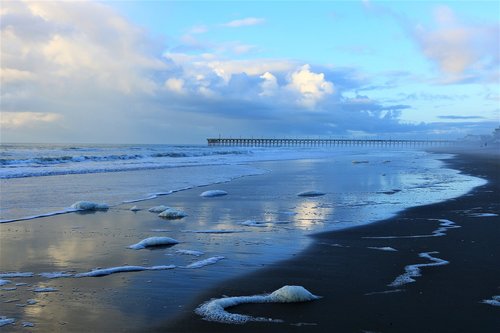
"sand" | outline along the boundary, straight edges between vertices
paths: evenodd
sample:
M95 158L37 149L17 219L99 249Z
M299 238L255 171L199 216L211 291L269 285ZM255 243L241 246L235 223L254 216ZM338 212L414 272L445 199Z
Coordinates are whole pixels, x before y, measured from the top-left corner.
M282 323L265 323L253 322L238 326L204 321L190 310L156 330L161 332L493 332L500 331L500 308L481 302L500 294L500 218L496 216L479 217L478 213L500 213L500 158L494 154L462 154L445 163L468 174L488 179L488 183L459 198L436 204L407 209L393 218L357 228L313 235L314 243L300 255L243 277L225 281L211 290L200 295L192 304L192 309L204 301L224 295L232 296L258 294L271 291L284 284L301 285L322 298L313 302L298 304L240 305L229 310L236 313L284 319ZM423 276L415 278L416 282L394 287L387 286L404 272L408 265L429 263L429 259L423 258L418 254L431 252L434 257L446 260L450 264L420 268ZM372 238L368 237L412 235L429 235L441 226L439 219L453 221L459 228L448 229L445 236L412 238ZM392 247L398 251L382 251L368 247Z

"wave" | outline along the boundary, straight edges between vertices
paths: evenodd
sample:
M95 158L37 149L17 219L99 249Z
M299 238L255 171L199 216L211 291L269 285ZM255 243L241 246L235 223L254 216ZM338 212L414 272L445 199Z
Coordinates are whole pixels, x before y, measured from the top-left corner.
M37 150L33 149L2 151L0 155L0 179L77 174L113 172L178 167L194 165L203 165L224 164L224 160L239 156L250 156L254 154L251 150L221 149L208 149L204 147L177 147L173 146L162 148L150 147L105 148L67 147L60 149Z
M157 158L171 158L194 157L198 157L222 155L248 155L252 153L249 151L239 151L222 151L200 152L163 152L150 154L146 155L142 154L115 154L99 156L97 155L80 155L48 156L29 158L14 159L4 158L0 158L0 166L24 166L35 165L39 166L69 163L89 162L90 161L98 162L115 161L135 160Z

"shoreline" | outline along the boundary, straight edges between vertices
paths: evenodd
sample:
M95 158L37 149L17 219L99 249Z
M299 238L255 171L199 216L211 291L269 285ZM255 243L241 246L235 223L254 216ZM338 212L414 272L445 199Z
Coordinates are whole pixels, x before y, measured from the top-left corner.
M500 233L500 204L497 197L500 192L499 155L479 152L446 151L456 156L444 161L446 166L467 174L487 179L488 183L474 189L466 195L439 203L409 208L391 218L366 225L311 235L312 244L293 258L282 261L252 273L226 281L198 296L189 311L157 328L157 332L293 332L297 331L318 332L469 332L473 331L496 332L500 327L499 307L481 302L500 294L500 271L498 267L500 248L497 237ZM234 313L283 319L284 323L268 323L250 322L243 325L222 324L203 320L192 311L203 302L226 295L231 296L245 296L272 292L284 285L300 285L323 298L314 302L291 304L245 304L229 309ZM421 276L414 278L415 282L404 284L396 288L388 286L410 266L420 266ZM443 221L451 221L457 228L445 228L443 235L434 236ZM430 262L420 254L442 261L441 267L424 267ZM386 247L394 248L398 251L380 251Z

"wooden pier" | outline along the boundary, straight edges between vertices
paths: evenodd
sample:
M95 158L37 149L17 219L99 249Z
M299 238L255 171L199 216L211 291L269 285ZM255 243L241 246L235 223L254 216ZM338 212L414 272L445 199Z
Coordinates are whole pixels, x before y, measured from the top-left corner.
M445 140L413 140L391 139L308 139L264 138L208 138L207 141L209 146L230 146L253 147L282 147L293 146L310 147L333 146L355 146L388 147L418 147L441 146L449 146L455 144L457 141Z

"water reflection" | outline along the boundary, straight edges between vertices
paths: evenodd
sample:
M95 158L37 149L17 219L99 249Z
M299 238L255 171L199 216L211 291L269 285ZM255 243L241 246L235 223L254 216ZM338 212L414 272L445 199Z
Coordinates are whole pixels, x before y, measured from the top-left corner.
M174 264L180 268L198 260L220 255L227 258L214 265L195 270L179 268L167 271L126 273L97 278L69 278L49 280L36 275L31 278L12 278L13 283L28 281L29 286L20 286L14 291L0 290L2 300L17 298L21 304L34 297L38 304L20 307L15 302L2 304L2 315L35 323L40 331L82 331L91 322L93 331L113 331L128 329L133 325L143 328L176 313L180 306L186 305L197 292L229 278L289 257L303 249L310 241L306 234L342 226L359 224L386 217L397 210L416 203L423 203L461 193L476 184L470 178L442 169L431 161L419 161L422 172L418 177L406 172L409 162L396 160L390 163L381 163L387 156L363 165L352 165L351 159L331 161L300 161L263 164L265 168L279 170L274 174L244 178L232 183L211 186L210 189L225 189L229 194L224 198L201 198L199 189L180 192L154 200L136 203L143 210L133 213L120 207L93 214L70 214L0 226L0 259L3 271L28 271L36 273L58 271L85 272L97 267L110 267L126 265L154 266ZM169 236L182 242L170 249L132 251L126 247L150 236ZM173 221L164 220L146 210L150 207L162 204L184 210L189 214L185 219ZM55 287L60 291L38 295L29 289L40 284ZM314 198L299 197L295 194L308 190L327 192L325 196ZM204 251L204 256L197 258L176 253L176 249ZM193 233L186 230L202 231L213 230L227 230L240 231L233 233ZM240 224L247 220L262 222L264 226L247 226ZM21 324L8 328L14 331L22 331ZM382 192L395 189L402 190L389 195Z

